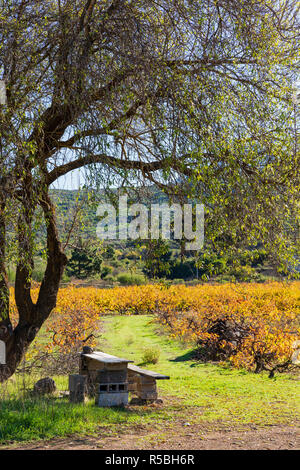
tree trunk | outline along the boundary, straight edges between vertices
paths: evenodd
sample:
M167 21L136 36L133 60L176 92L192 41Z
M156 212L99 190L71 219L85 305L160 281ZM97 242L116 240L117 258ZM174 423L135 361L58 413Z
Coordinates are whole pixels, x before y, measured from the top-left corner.
M35 328L30 325L24 325L22 326L18 325L14 330L5 343L6 347L6 362L4 365L0 365L0 382L4 382L13 375L21 361L29 346L32 340L33 332L35 332Z
M9 289L7 275L5 267L5 239L6 235L5 212L5 200L2 198L0 201L0 340L6 344L6 349L9 340L12 334L12 327L9 316ZM1 380L1 368L4 367L0 365L0 382Z
M55 307L59 285L67 260L65 255L62 250L58 237L54 214L54 208L50 200L49 196L45 193L40 203L43 209L47 227L47 265L36 304L32 302L30 291L31 286L30 279L31 274L27 264L22 261L22 256L16 271L15 292L15 298L19 316L19 323L13 331L10 323L9 314L9 291L6 277L4 274L4 252L2 249L2 256L0 260L0 266L3 270L0 279L0 339L4 341L6 346L6 364L0 366L0 382L4 382L14 374L24 355L41 327ZM21 224L19 230L19 243L21 249L31 249L24 238ZM0 234L3 234L3 230L0 230ZM0 249L1 249L1 236L0 238ZM5 226L3 222L2 228Z

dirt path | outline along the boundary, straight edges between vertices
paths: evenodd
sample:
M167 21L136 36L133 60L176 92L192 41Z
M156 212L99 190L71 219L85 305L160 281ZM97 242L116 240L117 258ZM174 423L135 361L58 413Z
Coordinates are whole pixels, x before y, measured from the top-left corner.
M107 430L95 437L86 436L63 439L56 439L19 446L10 446L0 447L0 449L33 450L95 450L99 449L106 450L139 450L143 449L156 450L219 450L223 449L230 450L273 450L288 449L295 450L300 448L300 428L278 425L263 428L253 427L237 431L231 427L217 430L210 430L204 425L195 425L191 426L178 422L173 427L168 426L155 430L146 426L136 426L112 436L107 435Z

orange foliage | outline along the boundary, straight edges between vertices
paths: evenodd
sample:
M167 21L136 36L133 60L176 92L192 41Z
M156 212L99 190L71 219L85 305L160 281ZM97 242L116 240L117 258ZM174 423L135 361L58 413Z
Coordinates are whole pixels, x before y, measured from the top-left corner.
M175 337L194 342L200 346L210 344L220 340L211 329L216 322L222 321L247 332L239 341L238 347L233 348L233 342L222 339L221 348L231 352L229 359L234 366L252 369L257 365L258 358L269 358L272 363L286 362L292 353L292 344L299 335L300 282L283 283L273 282L265 284L236 284L187 286L181 285L167 287L160 285L118 287L111 289L99 289L92 287L77 288L70 286L59 291L56 308L46 323L47 340L35 339L35 349L50 351L57 348L66 352L75 348L79 349L82 344L94 345L95 339L91 334L98 330L101 317L107 314L155 314L157 321L168 326ZM13 299L11 303L12 316L15 322L17 318L16 310ZM37 295L37 287L31 292L34 299Z

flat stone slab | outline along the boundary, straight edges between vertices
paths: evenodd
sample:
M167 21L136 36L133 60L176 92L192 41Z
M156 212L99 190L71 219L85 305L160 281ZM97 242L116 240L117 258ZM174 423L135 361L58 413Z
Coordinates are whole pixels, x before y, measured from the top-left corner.
M166 375L160 374L156 372L140 368L140 367L133 365L129 364L131 365L128 365L128 370L132 371L144 376L150 377L157 380L168 379L170 379L170 377Z
M86 354L85 353L81 353L82 356L87 357L94 360L105 363L110 364L126 363L135 362L132 360L130 360L111 355L98 351L94 351L94 352Z

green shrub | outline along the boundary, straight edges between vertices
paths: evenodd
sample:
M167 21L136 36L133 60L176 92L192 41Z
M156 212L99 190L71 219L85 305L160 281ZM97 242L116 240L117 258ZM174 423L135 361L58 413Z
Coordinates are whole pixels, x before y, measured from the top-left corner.
M182 285L180 284L185 284L185 280L181 278L177 279L173 279L172 281L172 284L177 285L175 284Z
M115 267L113 268L118 268L122 266L122 263L118 260L113 260L111 261L110 262L111 266Z
M160 351L161 353L160 348L152 346L154 347L149 347L144 349L143 355L142 359L143 363L148 364L154 364L158 363L160 355Z
M107 276L111 274L113 272L113 268L111 266L105 265L104 265L101 270L101 278L103 279L107 279Z
M138 274L120 273L117 277L117 281L120 282L121 285L141 285L147 282L144 276Z
M65 271L63 272L65 273L63 273L61 281L64 282L69 282L70 280L70 275L69 277Z
M245 282L250 280L254 280L257 278L257 274L255 270L255 269L250 266L246 265L247 266L237 266L233 268L230 272L230 274L234 275L235 278L239 281Z
M225 257L221 257L214 253L205 252L200 255L198 259L194 258L187 259L182 262L179 259L171 260L170 265L170 270L166 277L170 279L179 279L190 280L197 277L198 272L198 278L203 280L208 279L213 276L219 275L226 272L227 265L227 261Z

